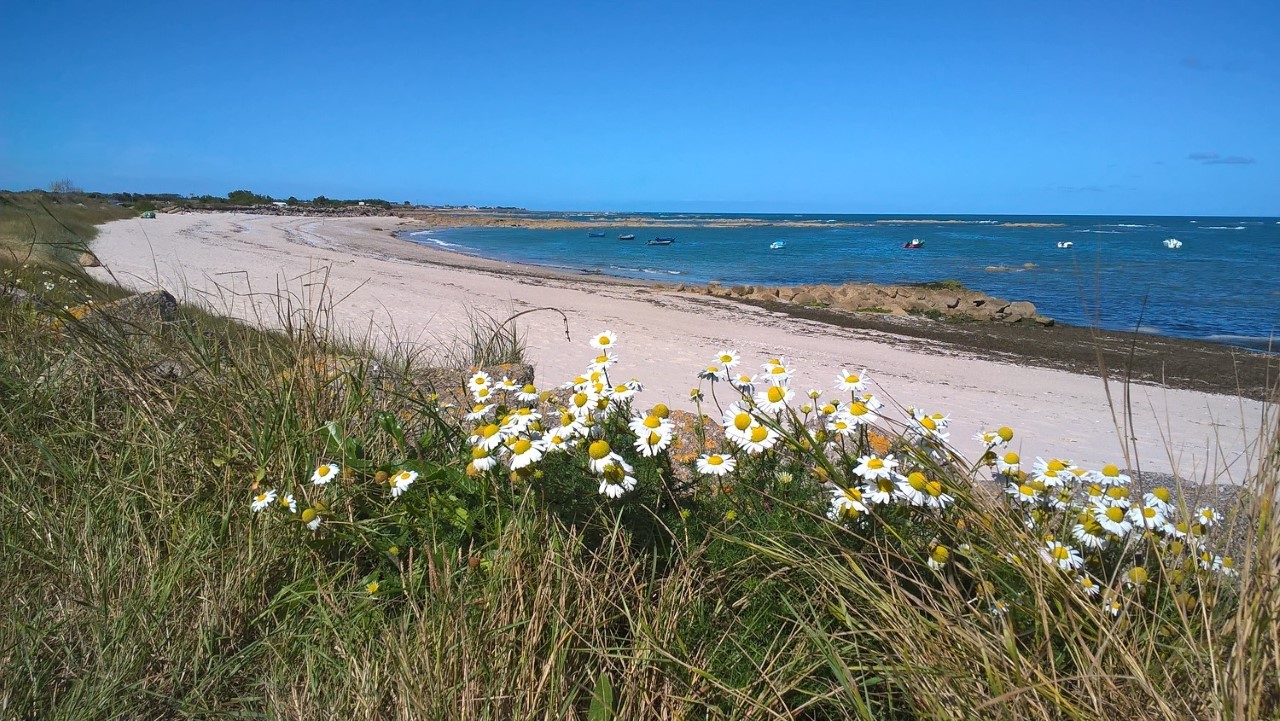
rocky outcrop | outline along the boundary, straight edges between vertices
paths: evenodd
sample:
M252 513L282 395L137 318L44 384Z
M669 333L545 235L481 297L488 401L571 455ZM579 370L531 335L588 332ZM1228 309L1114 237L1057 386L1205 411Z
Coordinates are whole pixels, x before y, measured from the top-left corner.
M809 307L834 309L839 311L880 313L898 316L914 315L943 320L999 321L1009 323L1036 323L1046 327L1053 325L1053 319L1038 315L1034 304L1024 301L1011 302L967 289L953 282L914 286L896 286L867 284L813 285L782 287L748 286L727 286L714 282L706 286L698 287L681 286L676 290L729 298L789 303Z
M85 251L80 254L78 258L78 262L81 267L100 267L101 263L95 254L89 251Z

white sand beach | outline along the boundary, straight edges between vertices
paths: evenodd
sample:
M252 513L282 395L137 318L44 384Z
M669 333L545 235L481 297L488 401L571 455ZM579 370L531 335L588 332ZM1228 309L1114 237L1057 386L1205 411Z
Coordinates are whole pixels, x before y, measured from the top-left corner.
M723 348L737 348L749 373L771 357L783 356L798 370L792 385L801 396L809 387L829 391L840 368L867 369L877 393L897 404L951 414L953 445L972 458L980 448L971 438L977 430L1009 424L1018 434L1013 446L1028 462L1038 456L1067 457L1086 467L1125 463L1115 421L1102 380L1088 375L1016 365L882 333L838 328L724 300L626 281L583 276L468 257L393 238L390 231L412 227L398 218L311 218L196 213L117 221L106 225L92 246L105 266L91 272L141 290L163 287L182 300L204 303L216 311L270 325L276 322L268 297L283 289L317 304L322 287L336 303L331 321L352 335L372 334L379 342L430 346L466 333L469 313L480 311L501 319L522 310L552 306L569 317L570 343L560 314L540 310L518 319L540 386L555 385L579 373L593 354L585 340L606 327L619 334L617 375L639 378L645 385L638 402L693 409L687 397L698 373ZM1172 472L1189 481L1241 483L1252 465L1264 404L1236 397L1138 384L1131 388L1134 448L1142 471ZM721 401L733 395L727 386L719 388Z

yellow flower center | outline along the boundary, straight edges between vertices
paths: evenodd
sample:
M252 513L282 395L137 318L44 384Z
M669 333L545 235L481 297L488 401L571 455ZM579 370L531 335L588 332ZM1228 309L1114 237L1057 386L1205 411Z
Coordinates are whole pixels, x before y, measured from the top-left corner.
M483 459L489 457L489 453L484 449L480 447L474 447L471 454L474 460L478 460Z
M1107 509L1105 512L1106 517L1113 522L1118 522L1122 520L1124 516L1124 510L1114 506Z
M574 422L574 418L572 414L566 412L561 414L560 421L562 425L566 426L570 425Z
M610 463L604 470L602 474L603 478L612 485L619 485L623 483L625 479L625 471L618 463Z
M486 438L490 438L499 432L500 428L497 424L488 424L480 429L480 435Z
M1020 495L1027 496L1035 496L1035 489L1028 485L1024 484L1019 486L1019 491Z
M895 490L895 483L890 479L882 478L877 480L877 488L880 492L891 493Z
M660 404L655 405L652 411L652 415L662 419L669 417L670 412L669 408L664 404L658 403Z
M327 476L331 473L329 465L321 465L317 470L317 474L320 476Z
M597 440L590 444L588 451L590 457L594 460L600 460L605 458L611 453L611 449L608 443L603 440Z
M932 480L925 484L925 490L931 497L938 498L942 493L942 484L938 481Z
M268 501L268 495L265 493L260 493L254 500L260 503L264 503Z
M1149 575L1145 568L1140 566L1136 566L1129 571L1127 575L1130 581L1136 585L1141 585L1146 583L1149 577Z
M724 463L724 459L719 455L713 455L708 457L706 461L708 465L716 466L720 466Z
M489 389L481 387L477 390L476 394L478 398L482 399L487 397L490 393Z
M531 450L533 444L527 439L522 438L517 440L513 447L513 453L516 455L521 455Z
M575 406L579 407L583 407L589 402L589 397L586 393L580 392L573 396L572 401Z
M1070 553L1067 547L1062 545L1058 545L1053 548L1050 553L1053 559L1059 561L1065 560L1070 557Z
M767 392L767 397L770 402L775 404L781 402L785 396L785 392L781 387L773 386Z
M1118 467L1113 464L1107 464L1101 471L1104 476L1111 478L1116 478L1120 475Z
M733 361L733 356L726 354L720 354L719 359L720 363L727 364Z
M1016 453L1010 452L1005 454L1003 460L1008 465L1016 465L1020 463L1020 456Z
M926 416L920 419L920 424L925 428L929 430L936 430L937 426L935 421L930 417Z
M999 428L996 432L997 434L1005 443L1010 442L1014 435L1014 431L1006 426Z
M1168 503L1171 498L1171 493L1166 487L1156 487L1152 492L1153 496L1162 501Z
M600 335L597 340L598 344L602 346L607 346L611 343L611 339L606 335Z
M926 477L921 472L914 472L908 475L908 483L915 491L924 491L927 483Z
M279 500L281 506L286 508L290 506L290 500L288 496L282 496Z
M821 408L821 412L825 415L830 415L835 413L836 409L834 405L830 404L826 404Z
M366 589L369 594L376 594L379 588L379 584L375 581L367 584Z
M1129 492L1127 488L1120 486L1113 486L1108 489L1106 493L1107 496L1114 499L1123 499L1129 497Z
M521 390L526 394L534 394L538 391L535 386L531 384L526 384Z
M850 374L845 377L845 382L851 384L856 384L860 382L860 378L856 375Z
M595 362L598 364L606 363L609 359L607 355L603 354L596 357Z
M473 378L473 383L478 386L483 386L489 381L483 376L477 376Z
M649 415L644 419L643 424L646 428L655 429L661 426L661 419L655 415Z
M649 446L657 446L661 442L662 438L660 435L655 432L650 432L648 437L647 442Z
M1149 507L1143 507L1142 512L1145 519L1150 519L1154 518L1157 514L1156 509Z
M778 375L782 375L786 373L786 369L782 366L776 365L771 367L769 371L770 374Z
M768 435L768 430L762 426L757 426L752 429L750 439L751 437L752 442L759 443L763 441Z
M948 560L950 555L949 551L945 546L939 545L934 548L931 554L931 557L934 562L938 564L945 564Z
M878 458L871 458L867 463L868 468L876 470L882 469L885 466L884 461Z
M1058 460L1051 460L1047 465L1047 472L1053 474L1066 469L1065 464Z
M751 416L747 413L739 413L735 416L733 424L736 429L741 432L746 430L751 425Z
M869 412L865 404L858 402L853 402L849 407L848 411L851 415L858 416L863 416Z
M312 522L316 518L317 512L312 508L306 508L301 514L301 519L304 523L308 523Z

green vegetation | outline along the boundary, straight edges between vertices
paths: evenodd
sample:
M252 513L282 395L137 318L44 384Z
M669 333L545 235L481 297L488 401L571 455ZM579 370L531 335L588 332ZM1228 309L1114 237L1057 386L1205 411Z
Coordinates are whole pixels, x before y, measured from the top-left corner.
M1280 554L1280 436L1272 426L1260 473L1231 519L1170 500L1168 528L1109 534L1065 506L1099 492L1106 508L1145 504L1113 466L1077 475L1062 461L1033 467L1000 448L1013 431L992 432L990 452L971 463L938 442L946 417L915 412L904 426L879 417L854 375L807 410L760 385L761 401L781 410L730 412L726 425L760 447L734 450L720 435L719 417L670 429L678 415L646 404L607 373L607 350L627 341L602 332L582 354L596 369L542 368L537 389L498 390L499 377L423 368L422 360L335 338L320 321L326 309L279 308L291 327L269 334L185 307L172 323L122 323L101 308L119 289L9 263L0 286L37 293L44 306L0 298L0 707L13 718L236 717L292 718L893 719L1273 718L1280 709L1280 583L1274 569ZM514 320L477 316L466 338L433 354L458 363L520 362L524 340ZM550 445L585 420L591 437L561 452ZM1220 542L1229 524L1248 529L1233 562ZM1015 490L1007 500L980 481L994 473ZM900 465L886 487L874 479L891 455ZM1087 547L1072 534L1077 521L1105 547ZM471 422L460 418L476 401L493 406ZM720 416L709 394L702 410ZM581 373L573 390L556 385Z
M857 309L857 312L887 314L892 312L890 309L873 305L872 307L862 307Z
M0 192L0 263L20 265L25 262L73 265L79 253L87 249L87 243L96 233L96 225L110 220L134 216L133 212L88 196L75 194L67 195L33 191L20 193Z
M947 290L951 291L964 292L969 290L960 281L951 279L919 284L917 287L934 290Z

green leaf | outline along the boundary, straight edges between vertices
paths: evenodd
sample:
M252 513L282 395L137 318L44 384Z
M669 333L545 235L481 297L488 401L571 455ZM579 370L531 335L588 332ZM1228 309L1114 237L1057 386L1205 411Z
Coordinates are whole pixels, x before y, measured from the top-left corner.
M610 721L613 717L613 692L610 680L606 673L602 673L599 677L592 694L591 702L588 713L588 721Z

